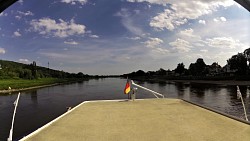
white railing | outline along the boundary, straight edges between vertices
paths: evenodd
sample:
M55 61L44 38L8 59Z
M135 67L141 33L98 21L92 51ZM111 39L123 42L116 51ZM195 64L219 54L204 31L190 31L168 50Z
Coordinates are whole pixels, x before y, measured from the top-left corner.
M240 91L239 86L237 86L237 98L240 99L241 99L241 101L243 108L246 121L248 121L247 115L244 102L242 96L241 92Z
M10 128L9 139L8 137L7 141L12 141L13 132L13 128L14 124L15 116L18 104L20 95L20 91L18 95L18 96L14 103L15 108L14 109L12 121L11 130Z
M163 99L164 97L164 95L149 89L139 85L133 82L135 81L131 80L132 85L136 86L145 90L153 93L156 98L159 98L160 95Z

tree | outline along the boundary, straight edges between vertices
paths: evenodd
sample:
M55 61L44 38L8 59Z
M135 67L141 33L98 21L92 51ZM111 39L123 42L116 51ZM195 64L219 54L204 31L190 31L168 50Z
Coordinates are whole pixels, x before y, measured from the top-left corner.
M165 70L162 68L161 67L158 71L157 70L155 74L158 75L166 75L166 70Z
M245 50L244 53L244 54L247 59L248 63L250 62L250 48L249 48Z
M197 63L191 63L189 67L189 70L192 75L203 75L207 73L206 66L207 66L203 60L202 58L198 58L196 62Z
M249 75L250 65L250 48L249 48L245 50L244 53L244 54L247 59L248 65L247 63L248 67L247 72Z
M84 78L84 74L82 72L78 72L77 74L77 78Z
M197 71L199 72L203 72L206 66L206 65L202 58L198 58L196 62Z
M135 73L136 75L137 76L144 76L146 74L143 70L139 70Z
M185 65L183 63L179 63L177 66L177 68L175 70L176 73L180 74L180 75L184 73L185 69Z
M229 64L230 70L235 70L238 75L244 75L246 74L247 66L247 60L246 56L242 53L238 53L237 55L234 55L229 59L227 61L228 66Z
M32 79L32 74L31 70L27 69L24 69L23 72L23 78L26 79Z
M36 62L34 60L32 64L31 63L31 68L32 76L33 78L37 78L37 69Z

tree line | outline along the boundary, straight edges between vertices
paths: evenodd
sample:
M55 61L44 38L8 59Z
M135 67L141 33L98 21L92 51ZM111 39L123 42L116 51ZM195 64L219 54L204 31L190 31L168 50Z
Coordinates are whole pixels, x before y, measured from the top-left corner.
M0 79L30 79L49 78L83 78L90 77L90 76L81 72L77 73L70 73L62 71L52 69L44 67L38 66L37 66L35 61L34 61L30 64L24 64L11 61L1 60L0 61Z
M234 79L249 80L250 78L250 48L249 48L244 51L244 52L236 54L229 58L226 65L222 67L216 62L212 63L211 65L207 65L202 58L198 58L195 62L190 64L188 68L185 68L185 66L183 63L179 63L175 69L171 70L170 69L166 70L162 68L156 71L150 71L146 72L142 70L138 70L138 71L126 74L120 75L123 77L138 78L143 79L153 79L151 78L162 79L219 79L217 80Z

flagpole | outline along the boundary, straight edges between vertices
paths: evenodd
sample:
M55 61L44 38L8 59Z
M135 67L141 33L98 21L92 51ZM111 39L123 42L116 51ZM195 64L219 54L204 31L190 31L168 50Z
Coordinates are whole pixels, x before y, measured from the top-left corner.
M129 95L130 89L130 83L128 78L127 76L127 80L124 90L124 94L127 94L128 96L128 101L130 98L130 93Z
M246 112L245 105L243 100L242 95L240 91L239 86L237 86L237 98L238 96L241 100L241 102L243 106L245 117L246 121L248 121L247 115Z
M13 115L11 129L10 130L9 137L7 141L12 141L13 131L14 121L17 107L20 95L20 91L18 95L18 96L15 102L14 103L15 106Z

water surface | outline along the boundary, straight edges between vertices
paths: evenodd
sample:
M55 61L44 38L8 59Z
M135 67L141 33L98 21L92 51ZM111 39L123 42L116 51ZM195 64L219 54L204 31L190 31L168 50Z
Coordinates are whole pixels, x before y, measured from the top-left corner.
M120 99L126 99L127 95L122 94L126 81L125 79L113 78L107 78L105 79L94 79L77 83L55 86L22 92L18 106L14 128L14 139L18 139L30 133L45 124L67 111L67 107L73 107L86 100L97 100ZM138 84L156 91L163 94L168 98L179 98L184 99L198 103L237 117L244 118L242 105L240 100L237 99L236 92L236 86L232 86L211 84L187 83L166 83L162 84L156 83L140 82L134 81ZM13 103L17 97L17 94L6 94L4 95L0 95L0 140L5 141L8 137L14 108ZM248 114L250 112L250 100L249 96L250 90L249 86L240 86L241 91L245 102ZM155 98L152 94L143 90L138 89L136 97L139 98ZM81 113L84 114L88 113Z

